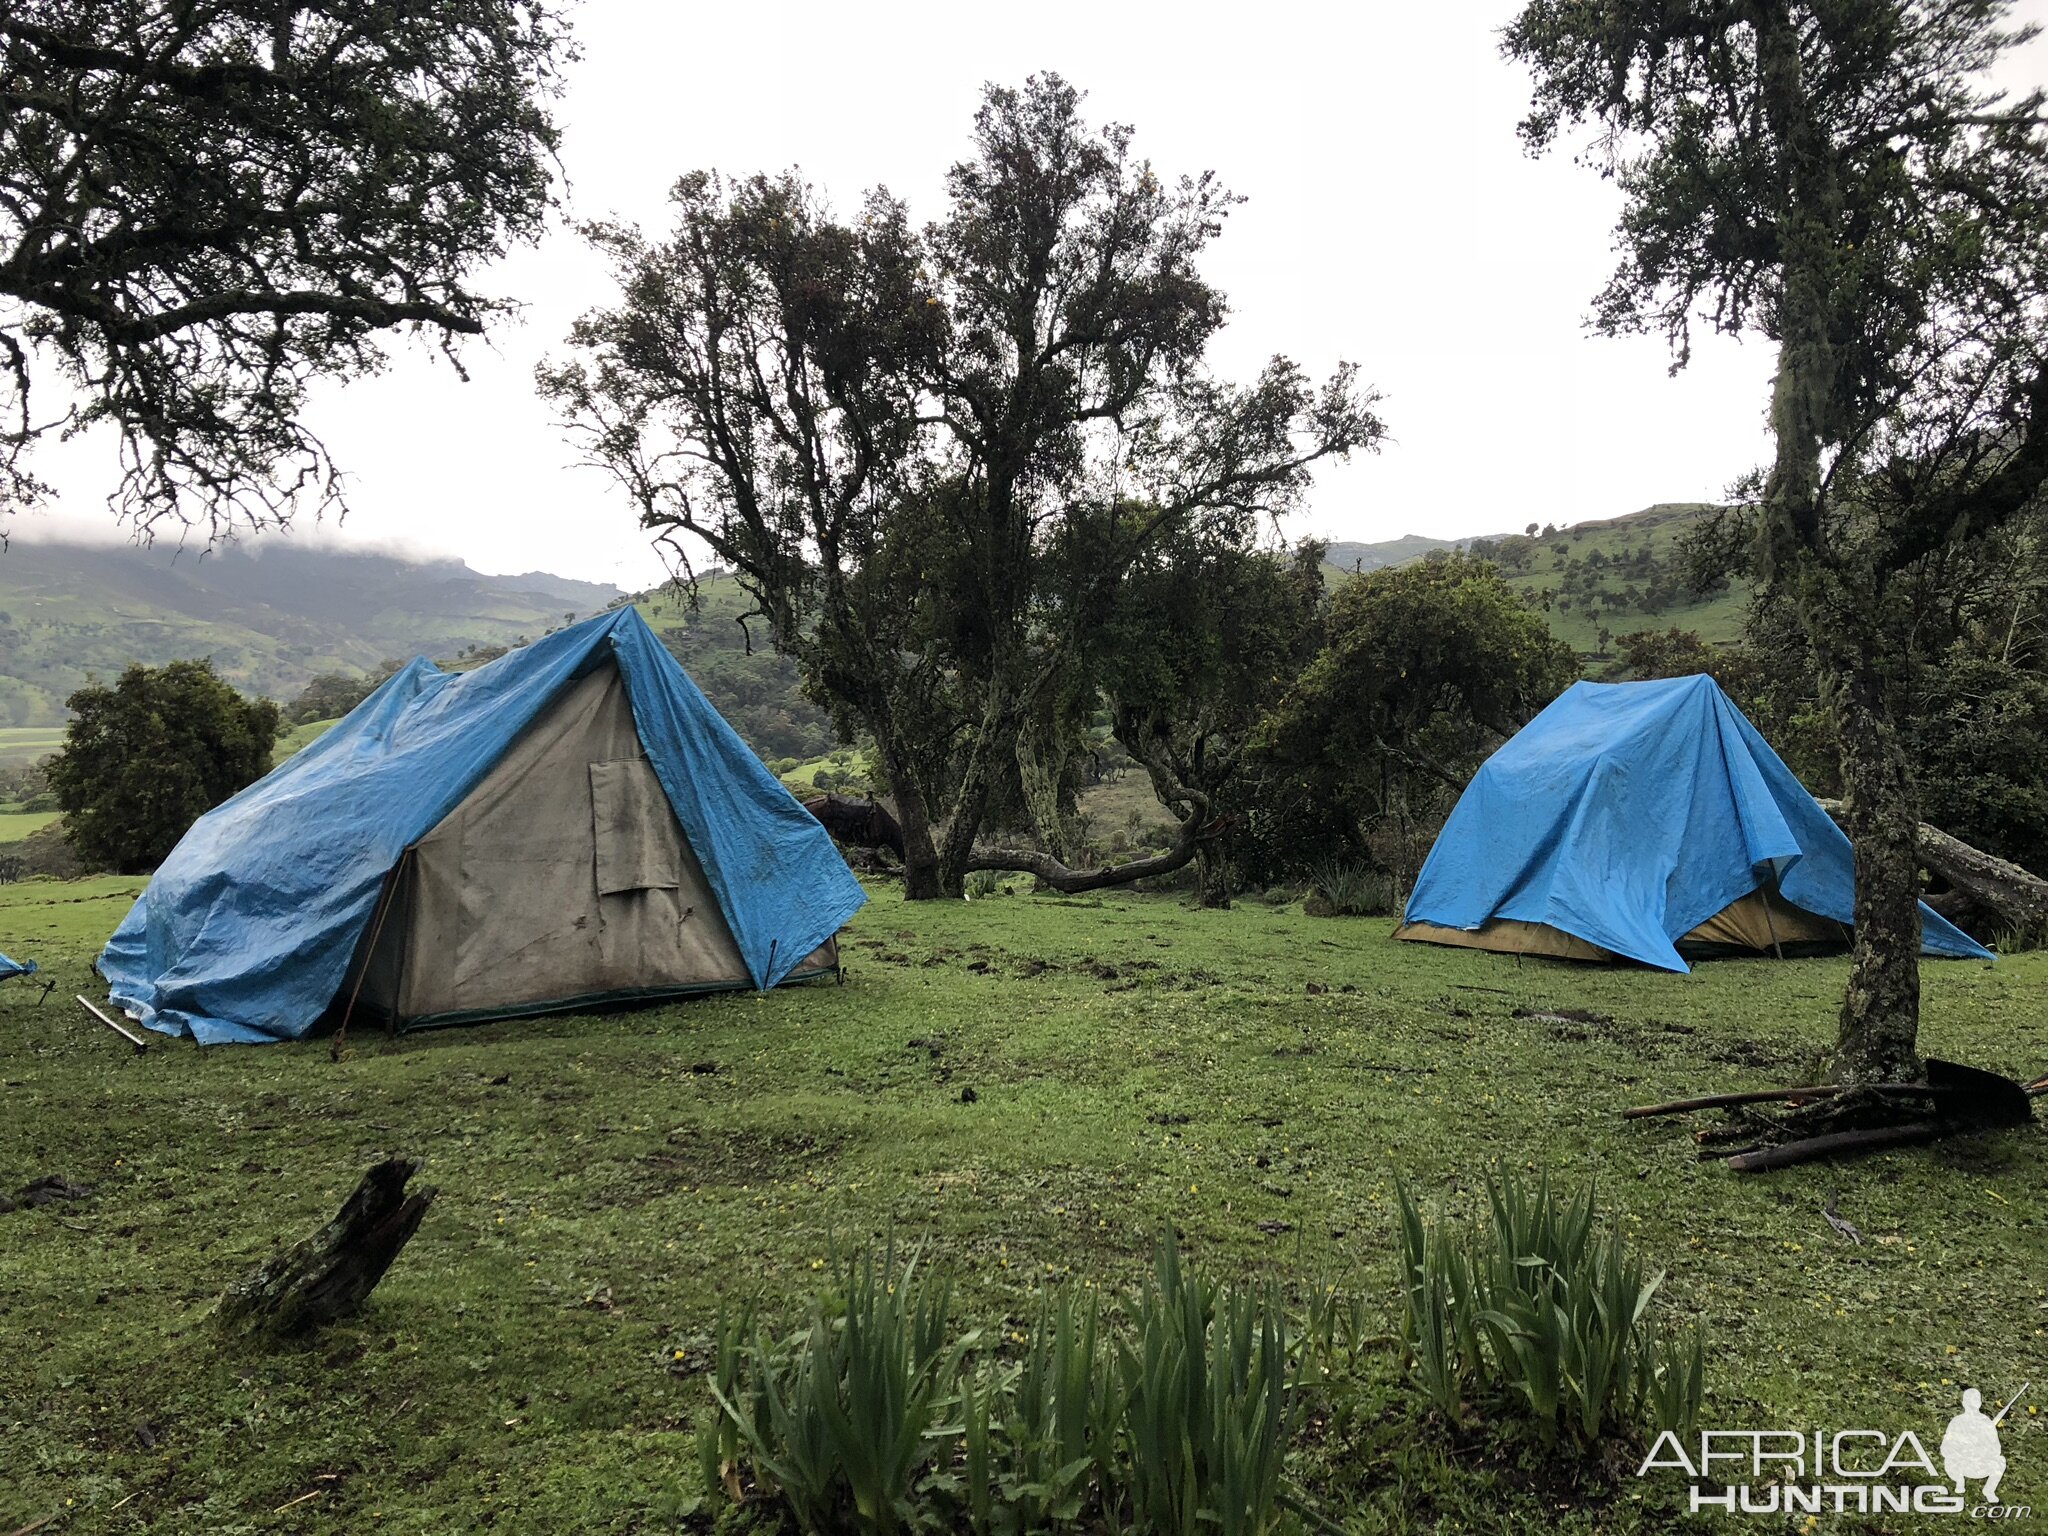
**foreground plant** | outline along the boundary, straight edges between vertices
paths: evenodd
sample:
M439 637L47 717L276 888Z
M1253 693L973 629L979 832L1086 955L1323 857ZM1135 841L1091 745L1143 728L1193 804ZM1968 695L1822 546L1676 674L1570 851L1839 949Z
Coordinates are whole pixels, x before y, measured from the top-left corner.
M719 1326L712 1390L720 1415L699 1437L700 1458L711 1484L737 1496L739 1466L746 1463L757 1485L777 1495L802 1530L894 1532L918 1523L911 1495L949 1411L975 1334L950 1340L951 1282L923 1270L918 1252L898 1266L893 1241L878 1259L871 1251L844 1263L841 1291L813 1298L808 1325L778 1342L759 1327Z
M755 1323L750 1309L720 1320L710 1378L717 1414L698 1439L706 1490L739 1501L758 1494L779 1505L804 1532L967 1528L991 1536L1053 1530L1106 1529L1188 1536L1264 1536L1296 1515L1327 1526L1287 1485L1283 1469L1300 1420L1300 1379L1312 1349L1294 1347L1277 1286L1232 1287L1205 1278L1163 1237L1148 1282L1113 1305L1107 1323L1097 1299L1056 1290L1012 1352L982 1353L978 1333L952 1334L949 1285L921 1270L916 1254L899 1267L892 1247L845 1264L841 1288L813 1300L808 1327L777 1341Z
M1398 1188L1404 1340L1418 1383L1433 1406L1454 1422L1474 1391L1497 1391L1519 1401L1547 1444L1564 1432L1584 1446L1647 1417L1658 1428L1691 1434L1704 1391L1704 1349L1698 1330L1672 1331L1650 1311L1663 1274L1649 1275L1618 1231L1599 1231L1591 1185L1567 1198L1553 1195L1546 1176L1532 1188L1510 1173L1487 1181L1490 1221L1475 1230L1459 1231L1425 1218L1404 1186Z

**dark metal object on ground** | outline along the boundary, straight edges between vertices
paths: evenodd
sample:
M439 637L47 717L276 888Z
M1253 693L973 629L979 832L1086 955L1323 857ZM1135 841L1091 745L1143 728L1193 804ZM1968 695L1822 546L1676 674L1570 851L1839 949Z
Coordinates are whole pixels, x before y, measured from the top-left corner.
M1793 1140L1728 1158L1727 1166L1736 1172L1755 1173L1809 1162L1840 1153L1876 1150L1893 1146L1921 1144L1945 1137L2025 1124L2034 1118L2028 1087L1995 1073L1931 1057L1926 1063L1934 1117L1887 1125L1864 1126Z
M2023 1084L1993 1073L1936 1058L1926 1059L1926 1083L1857 1085L1821 1084L1717 1094L1626 1109L1622 1115L1631 1119L1776 1102L1806 1106L1806 1118L1833 1119L1835 1127L1818 1134L1747 1147L1726 1157L1727 1166L1736 1172L1761 1172L1845 1153L1927 1142L1943 1137L2029 1123L2033 1118L2032 1098L2048 1093L2048 1076ZM1884 1106L1913 1098L1926 1102L1911 1120L1895 1120ZM1727 1140L1750 1133L1745 1129L1730 1129ZM1718 1138L1703 1132L1699 1139L1704 1144Z

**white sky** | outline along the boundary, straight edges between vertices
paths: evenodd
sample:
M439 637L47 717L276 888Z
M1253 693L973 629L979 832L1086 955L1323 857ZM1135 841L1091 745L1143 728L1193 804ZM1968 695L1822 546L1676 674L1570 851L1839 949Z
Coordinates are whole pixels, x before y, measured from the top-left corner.
M1272 352L1290 353L1319 376L1347 358L1380 390L1391 439L1380 454L1326 469L1290 534L1373 540L1409 533L1456 536L1619 515L1658 501L1713 499L1764 455L1763 408L1771 358L1762 343L1699 337L1690 369L1673 380L1661 339L1590 337L1583 320L1608 271L1614 193L1566 154L1528 160L1513 130L1526 105L1526 80L1497 54L1497 30L1518 8L1508 0L1370 0L1357 4L1042 3L1029 6L771 3L687 7L669 0L583 0L576 24L584 56L561 106L573 217L623 216L665 230L667 186L685 169L744 172L798 165L845 210L876 182L908 198L919 220L937 215L944 168L963 153L981 85L1052 68L1088 92L1089 116L1135 124L1139 148L1168 176L1212 167L1249 202L1234 213L1206 268L1231 297L1234 315L1213 356L1224 376L1247 381ZM601 473L578 467L530 380L578 312L612 298L604 268L565 227L490 273L489 290L527 301L523 322L468 350L469 384L424 349L401 344L385 374L321 396L309 418L353 477L347 522L298 534L349 545L457 554L485 572L545 571L639 588L663 573L625 501ZM110 535L108 443L89 439L40 458L63 506L14 520L16 539ZM2003 83L2022 89L2048 78L2048 38L2007 60ZM2048 0L2024 0L2019 16L2048 23Z

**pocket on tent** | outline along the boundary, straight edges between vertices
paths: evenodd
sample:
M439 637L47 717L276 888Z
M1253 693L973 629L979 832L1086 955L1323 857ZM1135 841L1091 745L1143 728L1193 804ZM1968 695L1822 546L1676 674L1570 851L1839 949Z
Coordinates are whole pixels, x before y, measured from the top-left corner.
M651 764L642 758L590 763L596 892L601 897L634 891L681 888L684 879L674 814Z

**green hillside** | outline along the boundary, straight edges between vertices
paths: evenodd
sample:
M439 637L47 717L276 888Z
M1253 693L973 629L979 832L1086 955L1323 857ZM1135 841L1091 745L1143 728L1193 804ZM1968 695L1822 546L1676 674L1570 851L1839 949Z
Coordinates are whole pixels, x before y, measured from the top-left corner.
M1359 573L1401 565L1424 557L1433 551L1459 548L1464 541L1452 541L1411 534L1392 540L1371 543L1340 541L1329 543L1325 551L1325 563L1343 574Z
M1516 533L1466 540L1457 545L1411 535L1377 544L1331 544L1327 561L1333 581L1356 570L1381 569L1424 557L1434 548L1461 547L1495 562L1513 587L1546 612L1551 631L1589 661L1612 651L1613 638L1638 630L1676 628L1695 631L1712 643L1739 640L1749 593L1740 582L1706 595L1688 589L1679 545L1685 534L1718 509L1711 504L1657 504L1634 514L1529 535ZM1603 628L1610 638L1604 647L1599 638Z
M693 594L666 587L636 598L641 614L721 714L763 759L812 759L825 753L835 744L826 712L803 696L797 663L772 651L761 619L748 617L754 603L732 576L715 570L702 575Z
M312 548L275 540L199 553L162 547L37 545L16 536L0 556L0 727L58 726L65 717L62 701L92 674L108 680L134 661L156 665L177 658L211 657L220 673L246 692L289 701L316 672L370 672L388 657L453 656L470 647L510 644L606 606L618 596L615 588L538 574L513 577L482 576L458 561L413 563L389 556Z

